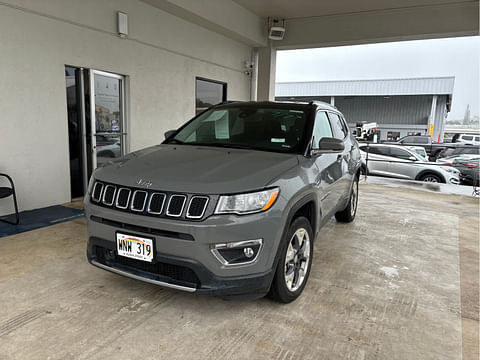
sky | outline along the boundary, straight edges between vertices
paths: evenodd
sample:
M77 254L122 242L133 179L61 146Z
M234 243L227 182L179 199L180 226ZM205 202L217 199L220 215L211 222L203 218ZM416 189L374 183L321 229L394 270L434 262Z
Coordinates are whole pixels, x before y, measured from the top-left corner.
M455 76L455 80L452 109L448 116L449 120L463 120L468 103L470 105L471 117L480 114L479 107L480 87L479 70L480 36L442 39L408 41L388 43L296 50L286 50L277 52L276 82L346 80L393 78L424 77Z

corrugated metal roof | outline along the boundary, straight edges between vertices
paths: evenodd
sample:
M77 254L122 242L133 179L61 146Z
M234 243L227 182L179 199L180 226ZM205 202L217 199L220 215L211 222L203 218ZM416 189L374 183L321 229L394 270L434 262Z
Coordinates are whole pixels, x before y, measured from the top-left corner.
M455 76L449 77L412 78L396 79L359 80L337 81L294 82L282 82L276 83L275 96L378 96L401 95L453 95Z

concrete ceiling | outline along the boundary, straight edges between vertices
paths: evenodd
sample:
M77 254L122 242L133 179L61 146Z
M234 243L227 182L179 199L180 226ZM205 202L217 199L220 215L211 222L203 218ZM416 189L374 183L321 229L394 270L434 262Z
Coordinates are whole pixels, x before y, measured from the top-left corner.
M461 36L479 35L479 0L473 0L201 0L140 0L155 7L188 21L254 47L264 47L270 45L278 49L294 49L368 43ZM286 31L284 40L268 42L266 17L286 18Z
M268 17L278 17L288 19L305 18L329 15L351 14L384 10L391 11L408 8L461 4L468 3L478 3L478 0L468 0L464 1L454 0L233 0L233 1L249 10L258 16L265 18Z

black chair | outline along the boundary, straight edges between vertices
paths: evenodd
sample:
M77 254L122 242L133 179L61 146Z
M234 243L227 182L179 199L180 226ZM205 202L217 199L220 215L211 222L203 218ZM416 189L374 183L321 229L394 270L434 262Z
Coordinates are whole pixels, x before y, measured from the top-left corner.
M4 219L0 219L0 221L15 225L19 224L19 215L17 202L15 190L13 182L10 176L0 173L0 177L3 177L7 179L10 183L11 187L0 187L0 199L6 198L13 195L13 199L15 210L16 221L14 222Z

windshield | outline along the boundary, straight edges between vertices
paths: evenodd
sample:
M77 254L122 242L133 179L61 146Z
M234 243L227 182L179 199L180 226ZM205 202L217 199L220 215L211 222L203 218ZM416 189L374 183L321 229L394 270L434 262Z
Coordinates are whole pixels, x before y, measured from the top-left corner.
M288 153L301 153L303 148L306 122L306 113L302 110L297 110L273 108L259 108L237 107L238 108L212 109L202 114L189 123L172 138L168 139L165 143L174 143L211 146L239 148Z

